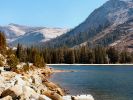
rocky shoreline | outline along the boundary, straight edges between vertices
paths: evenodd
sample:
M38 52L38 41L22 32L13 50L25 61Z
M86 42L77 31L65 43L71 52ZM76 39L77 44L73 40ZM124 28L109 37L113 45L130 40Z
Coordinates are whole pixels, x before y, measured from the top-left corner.
M2 71L0 75L0 99L3 100L62 100L62 97L64 94L63 90L57 86L57 85L49 81L47 77L52 73L52 70L50 68L46 67L47 68L37 68L31 71L23 73L18 73L10 71Z
M63 72L59 70L55 70L48 67L44 67L46 68L35 68L32 70L25 72L20 72L6 71L2 71L0 75L0 100L94 100L94 98L90 95L73 96L69 95L65 95L65 94L64 90L54 83L48 80L50 75L53 73L58 72Z

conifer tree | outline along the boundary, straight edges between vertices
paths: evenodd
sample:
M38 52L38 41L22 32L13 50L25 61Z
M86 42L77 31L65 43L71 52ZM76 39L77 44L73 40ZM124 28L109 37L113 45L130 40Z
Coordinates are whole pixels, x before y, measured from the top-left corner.
M0 32L0 53L4 53L6 48L6 39L3 32Z
M95 63L98 64L103 64L107 63L106 56L107 56L104 48L103 48L99 46L98 46L94 49L95 55Z
M64 53L62 48L61 47L58 51L58 55L59 63L64 63Z
M117 63L119 59L119 55L117 50L115 48L111 47L107 50L107 53L109 58L109 62L112 63Z
M18 44L17 46L16 55L19 60L22 61L22 54L23 56L22 49L22 45Z
M68 54L69 59L68 60L69 65L70 64L74 64L75 62L75 58L74 51L72 50L70 50Z

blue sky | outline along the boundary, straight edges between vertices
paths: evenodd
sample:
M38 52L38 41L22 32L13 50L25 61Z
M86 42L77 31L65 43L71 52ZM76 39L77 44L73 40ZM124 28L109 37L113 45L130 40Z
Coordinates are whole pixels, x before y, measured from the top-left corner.
M0 25L6 25L10 23L22 24L23 25L37 26L56 27L68 28L72 28L76 26L85 20L92 11L100 6L108 0L0 0Z

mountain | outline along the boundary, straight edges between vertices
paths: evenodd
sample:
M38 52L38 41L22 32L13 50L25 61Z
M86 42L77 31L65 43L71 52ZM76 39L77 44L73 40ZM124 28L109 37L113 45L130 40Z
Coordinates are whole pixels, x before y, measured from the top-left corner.
M114 43L116 46L117 44L127 40L130 39L124 39L129 36L131 41L133 38L133 34L132 36L133 30L133 0L110 0L108 1L100 7L93 11L84 22L79 25L67 33L61 36L46 43L45 42L45 46L54 47L59 47L65 45L66 45L69 47L73 47L77 45L88 43L90 46L94 46L98 44L100 45L107 46L113 45L114 47ZM131 46L127 46L130 44L128 43L124 46L127 47L133 47Z
M67 29L55 28L44 28L34 31L28 32L21 36L16 39L9 44L13 45L17 45L19 43L24 44L22 45L30 46L34 44L38 45L38 44L46 42L63 34L67 32L68 30Z
M0 31L4 32L7 39L7 43L8 41L9 45L14 46L18 44L19 43L27 46L28 45L32 45L36 43L42 43L50 40L67 32L68 30L69 29L55 28L37 27L33 27L20 25L11 23L12 24L10 24L6 26L0 26Z

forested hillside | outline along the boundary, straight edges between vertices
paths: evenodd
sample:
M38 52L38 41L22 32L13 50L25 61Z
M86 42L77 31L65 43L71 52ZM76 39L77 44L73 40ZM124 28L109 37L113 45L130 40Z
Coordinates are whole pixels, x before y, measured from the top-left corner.
M110 45L122 50L126 49L124 48L130 49L130 51L133 51L132 47L133 33L133 1L131 0L110 0L108 1L100 7L93 11L84 22L80 24L76 27L66 34L64 34L61 36L46 43L42 44L44 48L45 47L50 47L55 48L62 47L65 45L68 47L74 47L78 45L89 43L91 45L89 46L95 47L96 45L100 45L106 47L110 46Z
M35 63L37 67L42 66L40 65L45 63L43 62L50 64L108 64L125 63L133 63L133 54L132 52L128 52L125 50L121 51L117 51L116 49L112 47L108 48L103 48L105 47L98 46L94 48L89 48L88 46L84 46L74 49L69 48L65 47L55 49L49 48L41 49L37 49L33 47L31 48L24 48L20 45L19 44L16 53L17 56L21 62L30 62Z

